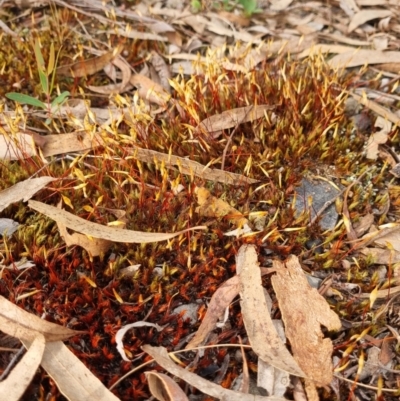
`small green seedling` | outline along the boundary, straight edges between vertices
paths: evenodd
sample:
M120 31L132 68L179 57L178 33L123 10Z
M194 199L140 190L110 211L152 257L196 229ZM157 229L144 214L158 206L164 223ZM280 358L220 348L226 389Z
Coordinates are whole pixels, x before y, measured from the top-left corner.
M40 82L43 92L46 96L46 103L29 95L13 92L5 94L9 99L19 103L29 105L47 110L49 116L65 102L70 94L68 91L64 91L51 101L51 95L54 89L55 71L55 67L58 61L59 51L56 58L55 55L54 43L51 42L49 60L46 68L38 39L35 40L34 49ZM46 125L52 121L50 117L46 121Z
M247 16L250 16L255 13L259 11L257 8L257 0L237 0L239 4L241 4L243 7L244 11Z

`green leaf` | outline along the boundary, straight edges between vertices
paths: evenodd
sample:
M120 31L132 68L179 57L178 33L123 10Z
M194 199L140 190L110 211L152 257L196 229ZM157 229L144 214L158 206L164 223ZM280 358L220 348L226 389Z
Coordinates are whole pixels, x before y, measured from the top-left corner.
M23 104L31 105L37 107L39 107L45 109L47 108L46 104L45 104L41 101L28 95L23 94L14 92L6 93L6 97L16 102Z
M48 76L47 76L45 71L38 70L42 89L44 93L48 96L50 95L49 91L48 80Z
M257 0L238 0L238 1L243 7L246 15L250 16L251 15L257 10Z
M51 103L51 105L52 107L61 105L66 99L70 94L70 92L66 91L64 91L64 92L57 96Z

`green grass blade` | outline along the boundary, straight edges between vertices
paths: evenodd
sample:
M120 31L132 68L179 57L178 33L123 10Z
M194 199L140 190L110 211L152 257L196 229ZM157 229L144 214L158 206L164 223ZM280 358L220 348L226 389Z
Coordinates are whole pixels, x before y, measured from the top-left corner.
M42 108L42 109L46 109L47 108L46 104L45 104L39 100L28 95L23 94L14 92L6 93L6 97L16 102Z
M51 103L51 105L52 107L61 105L66 99L70 94L70 92L66 91L64 91L54 99Z

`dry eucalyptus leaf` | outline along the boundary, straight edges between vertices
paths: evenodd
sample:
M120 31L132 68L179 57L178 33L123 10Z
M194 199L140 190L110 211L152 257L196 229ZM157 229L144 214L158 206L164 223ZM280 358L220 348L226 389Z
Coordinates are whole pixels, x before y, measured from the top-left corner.
M389 265L400 262L400 252L393 250L379 248L369 247L367 248L360 249L360 253L366 256L373 261L374 264L378 264Z
M202 216L219 218L223 217L227 217L231 221L240 226L248 223L248 220L236 209L232 207L226 202L213 196L206 188L202 187L196 187L195 191L197 198L198 206L195 211Z
M258 262L255 247L252 245L243 245L239 250L236 261L237 269L240 279L240 286L241 306L244 324L253 350L262 360L277 368L296 376L305 377L304 373L286 347L280 338L270 316L264 294L261 279L261 273ZM291 293L286 291L286 296Z
M286 401L286 398L271 396L263 397L258 395L246 394L223 388L223 387L208 381L197 375L175 364L169 357L167 350L163 347L153 347L149 345L145 345L141 348L147 353L162 367L167 371L185 381L190 385L195 387L203 393L219 399L223 399L231 401Z
M67 246L77 245L83 248L93 257L98 256L105 253L112 246L113 242L99 238L90 238L85 235L78 233L69 234L65 225L60 222L57 222L57 227Z
M296 256L291 256L283 263L277 260L272 262L277 274L271 278L272 284L276 293L286 330L286 336L290 341L293 354L296 360L307 377L306 383L310 383L310 388L314 383L320 386L328 385L333 377L332 355L333 347L331 340L323 336L320 326L324 326L329 330L337 330L342 326L339 317L331 310L329 305L316 289L311 288Z
M189 401L185 393L173 379L166 375L158 372L145 372L151 394L159 401Z
M37 178L31 178L13 185L13 186L2 191L0 191L0 212L11 204L22 200L27 201L35 194L43 188L49 183L57 179L52 177L45 176Z
M196 129L196 131L203 131L211 133L219 131L225 129L232 128L236 126L241 123L250 122L258 119L264 117L266 111L272 110L276 107L268 105L259 105L257 106L250 106L237 108L225 111L219 114L217 114L205 119L200 123Z
M194 348L201 344L206 338L210 332L216 328L216 324L219 318L223 315L225 310L239 293L239 276L234 276L222 284L215 292L212 297L205 315L199 328L189 343L187 344L186 349Z
M98 56L71 64L60 67L57 69L57 73L64 76L79 77L84 77L88 75L92 75L101 70L119 54L122 50L122 46L120 46L107 52L100 56Z
M112 64L113 64L121 70L122 74L122 79L121 83L101 86L94 86L88 85L88 89L96 93L105 94L114 94L118 93L119 94L124 92L127 88L132 76L131 70L129 65L123 58L118 56L112 60Z
M41 365L46 371L56 384L61 393L70 401L120 401L112 392L108 390L100 380L94 376L86 366L60 341L55 342L46 343L45 349L41 363ZM22 341L26 347L30 345L30 341Z
M90 222L56 207L39 202L30 200L28 204L31 208L51 218L57 222L61 223L67 227L81 233L94 237L116 242L135 243L148 243L169 240L186 232L200 229L206 229L206 226L198 226L194 227L174 233L154 233L134 231L113 227L104 226L96 223Z
M17 133L10 136L0 135L0 160L21 160L29 158L37 155L35 139L32 135L23 133Z
M19 401L28 387L40 365L45 348L45 337L39 333L37 333L35 338L29 348L27 352L7 377L7 378L0 382L0 389L1 399L9 401Z
M47 157L65 153L84 151L98 147L103 145L104 143L103 139L99 134L91 135L88 133L83 132L81 133L71 133L59 135L50 135L46 136L46 142L42 149L43 156Z
M182 157L167 154L148 149L135 148L133 152L134 157L141 161L152 163L156 160L161 162L165 162L166 167L170 168L173 166L177 166L181 174L195 175L205 180L207 180L224 183L230 185L237 186L259 182L259 181L240 174L231 173L223 170L210 168L199 163Z
M118 352L125 361L130 362L130 359L127 358L123 347L123 338L127 331L128 331L135 328L146 327L151 327L155 328L158 332L162 331L166 326L161 326L157 324L149 322L141 321L137 321L137 322L126 325L121 327L117 332L115 336L116 347Z
M386 52L375 50L359 50L355 49L338 55L337 55L328 61L328 64L333 68L348 68L360 66L367 64L396 63L400 63L400 51L390 51Z
M80 331L73 330L44 320L20 308L0 295L0 330L13 337L31 342L37 337L38 333L44 336L47 341L55 341L68 339L69 337L84 333Z
M354 30L361 25L368 21L378 19L389 17L393 15L392 11L390 10L376 9L370 9L366 10L362 10L355 14L351 20L348 29L348 33L352 32Z
M385 119L395 124L400 125L400 117L396 114L392 112L388 109L371 100L370 100L365 96L360 96L354 93L350 92L350 95L357 101L361 104L365 106L379 115ZM399 63L400 61L400 57L399 58ZM400 51L399 54L400 55Z
M379 116L378 115L374 126L382 129L372 134L369 138L367 144L367 153L366 157L369 159L376 160L378 155L378 151L379 145L387 143L389 133L391 132L392 126L391 122Z
M139 97L150 102L158 105L164 107L170 99L171 95L159 84L153 81L149 78L145 76L140 74L136 74L131 77L130 83L136 87L138 91Z

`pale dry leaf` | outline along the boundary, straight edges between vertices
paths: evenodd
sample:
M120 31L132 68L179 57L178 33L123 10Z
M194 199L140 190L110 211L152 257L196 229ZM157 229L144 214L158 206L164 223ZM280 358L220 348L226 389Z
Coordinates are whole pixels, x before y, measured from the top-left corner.
M233 37L237 41L246 43L259 44L261 43L261 39L257 38L257 37L252 35L248 32L240 30L240 31L230 29L225 27L221 25L216 24L215 21L209 21L207 24L207 30L220 36Z
M170 93L170 86L169 81L171 78L171 74L168 66L164 60L159 54L154 51L152 51L151 63L153 66L158 75L160 82L161 86L169 93Z
M400 63L400 51L390 51L386 52L375 50L371 50L361 49L359 50L355 49L355 50L339 54L335 56L328 61L328 65L333 68L348 68L366 65L388 63Z
M293 1L294 0L270 0L271 7L270 5L271 10L276 11L281 11L286 9Z
M381 106L375 102L371 100L370 100L365 96L360 96L350 91L350 95L361 104L373 111L385 119L395 124L400 125L400 117L394 113L387 109Z
M4 218L0 218L0 235L3 236L10 236L18 229L19 225L20 224L11 219Z
M70 401L120 401L112 392L108 390L100 380L94 376L86 366L59 340L54 342L46 343L45 349L41 363L41 365L56 384L61 393ZM30 345L30 341L22 341L26 347Z
M45 337L38 332L32 343L29 347L27 352L11 372L6 379L0 382L0 389L1 399L9 401L19 401L28 387L40 365L45 348Z
M103 254L109 250L113 243L113 242L99 238L90 238L85 235L77 233L69 234L65 225L60 222L57 222L57 227L67 246L77 245L83 248L93 257Z
M133 156L137 159L141 161L152 163L156 161L160 162L164 162L167 168L171 168L174 166L178 167L180 173L183 174L194 175L203 179L227 184L237 186L259 182L259 181L240 174L231 173L223 170L210 168L199 163L186 158L167 154L148 149L134 148L133 152Z
M196 187L195 191L197 198L197 202L199 206L195 209L196 213L202 216L219 218L223 217L227 217L227 219L241 227L248 223L248 220L236 209L232 207L225 201L221 199L214 197L206 188L202 187Z
M206 229L206 226L198 226L173 233L156 233L127 230L115 227L104 226L96 223L90 222L56 207L39 202L30 200L28 204L31 208L51 218L57 222L60 222L69 228L81 233L94 237L116 242L135 243L148 243L169 240L186 232L200 229Z
M136 31L131 29L127 30L125 29L115 28L117 29L110 30L106 33L114 35L118 35L118 37L125 37L133 39L137 39L145 41L156 41L165 42L169 40L164 36L159 35L152 33Z
M104 145L104 141L102 137L98 134L92 135L88 133L84 132L69 133L60 135L48 135L46 138L46 142L42 150L43 157L47 157L65 153L84 151L96 148Z
M122 57L118 56L112 60L112 64L121 70L122 75L122 79L121 83L116 84L112 84L101 86L94 86L88 85L87 88L96 93L105 94L118 94L122 93L127 90L129 84L132 76L131 69L129 65Z
M369 138L367 144L367 153L366 157L369 159L377 160L379 145L387 143L388 136L392 129L392 125L391 122L379 116L378 116L375 122L375 127L381 128L380 130L372 134Z
M56 178L46 176L42 176L44 177L31 178L13 185L13 186L2 191L0 191L0 212L13 203L21 201L21 200L25 202L51 182L56 180Z
M332 44L316 44L311 47L306 49L299 54L297 58L303 58L320 54L333 53L339 54L348 52L353 48L349 46Z
M359 12L360 10L355 0L340 0L340 7L345 11L348 16L353 16L355 12Z
M374 221L374 215L371 213L367 213L366 215L362 216L358 222L354 224L354 229L356 234L358 238L366 233L371 227Z
M273 366L265 362L259 357L257 367L257 386L263 388L267 390L269 394L277 396L283 396L287 391L290 384L290 377L289 373L279 369L274 368Z
M360 253L366 256L375 264L391 265L391 264L400 262L400 252L392 250L372 247L360 249Z
M215 292L210 300L206 314L203 319L201 324L191 341L187 344L186 349L194 348L203 343L210 332L215 329L218 319L223 315L225 310L239 293L239 276L234 276L222 284Z
M166 326L160 326L156 324L149 322L141 321L137 321L137 322L126 325L121 327L117 332L115 336L116 347L118 352L125 361L130 362L130 359L127 358L123 347L123 338L127 331L128 331L134 328L145 327L151 327L155 328L158 332L162 331Z
M253 350L262 360L277 368L296 376L305 377L304 373L286 347L279 336L268 312L268 307L264 296L261 278L261 273L257 258L257 254L254 245L243 245L238 251L236 263L237 269L240 279L240 289L242 316L248 337ZM287 291L286 295L291 292Z
M251 122L263 117L265 112L271 110L275 108L274 106L266 105L259 105L257 106L250 106L237 108L225 111L219 114L210 117L205 119L196 127L196 131L205 132L203 131L210 133L234 127L241 123Z
M150 392L157 400L162 401L190 401L184 392L174 380L165 374L153 371L145 372Z
M378 243L382 244L387 245L387 242L393 241L392 245L394 250L400 251L398 243L398 238L399 238L398 234L400 229L400 224L396 223L388 223L388 224L380 226L380 229L368 233L362 237L362 242L358 246L362 246L364 247L370 244L374 243Z
M57 73L64 76L79 77L84 77L88 75L92 75L101 70L118 55L122 50L122 46L117 46L117 47L99 56L85 60L81 61L68 65L62 66L57 69Z
M44 336L47 341L55 341L68 339L69 337L84 333L80 331L73 330L44 320L26 311L9 301L0 295L0 330L13 337L31 342L35 339L38 333Z
M400 227L396 227L395 229L389 229L386 234L383 232L380 233L379 238L375 238L373 242L374 243L386 248L389 244L389 247L394 249L395 251L400 252Z
M35 146L36 144L33 136L29 134L23 133L18 133L8 136L0 135L0 160L21 160L25 159L30 158L37 155L36 147Z
M242 344L241 338L239 336L240 349L243 362L242 367L242 375L241 379L242 379L239 387L238 390L239 391L243 393L249 393L250 385L250 378L247 360L243 345ZM269 393L268 394L275 395L277 394Z
M145 345L141 348L147 353L162 367L167 371L183 380L192 386L193 386L205 394L209 395L218 399L223 399L231 401L286 401L286 398L271 396L264 397L251 394L246 394L230 390L206 380L199 376L175 364L169 357L167 350L163 347L153 347L149 345Z
M361 25L371 20L385 18L393 15L392 11L390 10L376 9L370 9L366 10L362 10L356 13L351 20L349 25L348 28L348 33L352 32L354 30Z
M164 107L171 98L170 94L159 84L153 81L149 78L141 74L135 74L130 78L130 83L136 87L138 92L139 97L150 102L158 105Z
M323 336L320 326L324 326L329 330L337 330L342 326L339 317L331 310L329 305L316 289L310 286L298 260L295 256L291 256L283 263L277 260L272 262L277 274L270 279L275 291L286 330L286 335L290 342L294 357L307 377L306 383L312 380L314 384L321 386L328 385L333 377L332 355L333 347L331 340Z

